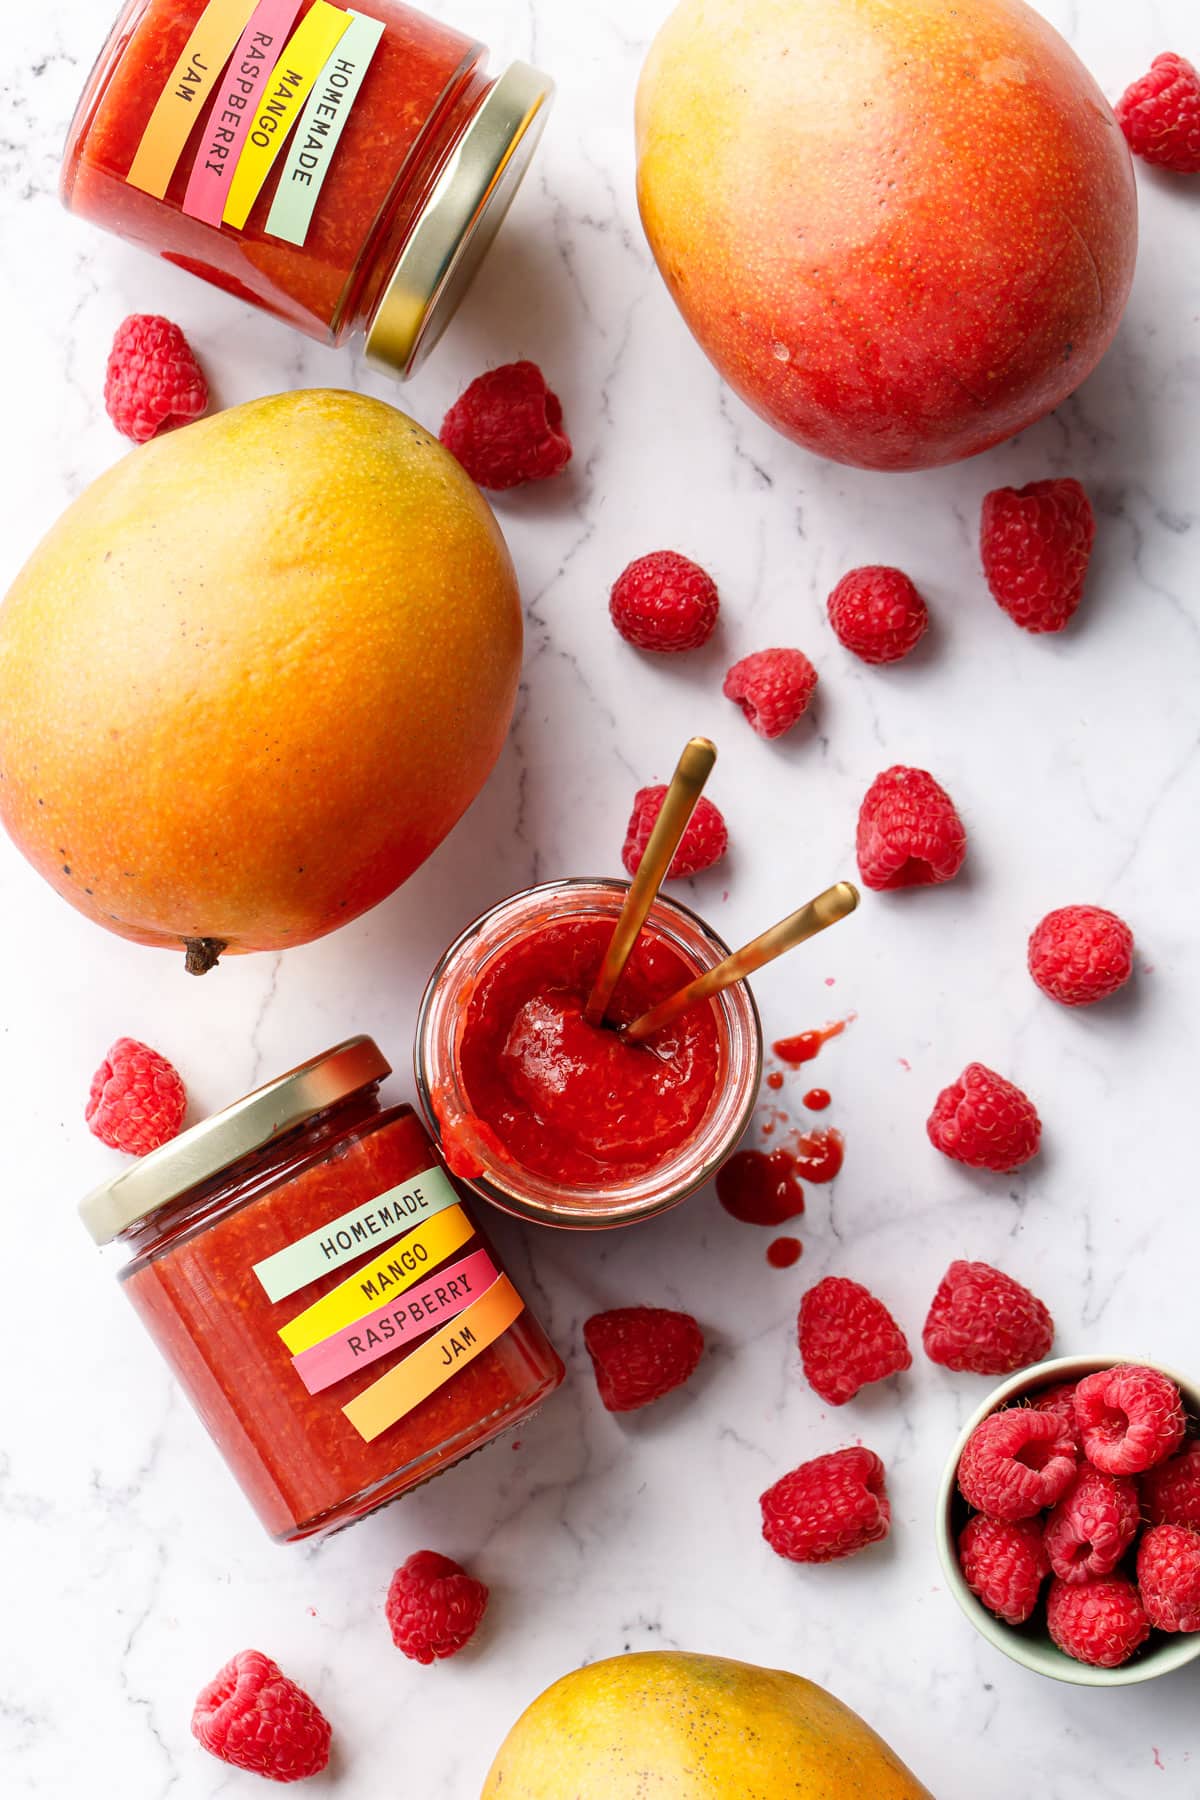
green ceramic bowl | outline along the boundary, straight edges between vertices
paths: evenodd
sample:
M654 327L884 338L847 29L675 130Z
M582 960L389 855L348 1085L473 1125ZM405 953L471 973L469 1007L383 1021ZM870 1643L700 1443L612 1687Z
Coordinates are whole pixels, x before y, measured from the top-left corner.
M939 1491L936 1528L939 1553L948 1585L964 1614L984 1638L1023 1667L1053 1679L1086 1687L1114 1687L1136 1684L1176 1670L1200 1656L1200 1633L1182 1634L1152 1633L1146 1645L1130 1662L1114 1669L1097 1668L1077 1661L1061 1652L1049 1637L1042 1607L1027 1624L1014 1628L990 1613L969 1590L959 1567L956 1545L970 1512L957 1489L957 1467L967 1440L975 1428L992 1412L1061 1382L1072 1381L1123 1362L1137 1362L1157 1368L1179 1386L1186 1408L1194 1419L1200 1419L1200 1390L1175 1371L1136 1357L1061 1357L1018 1372L990 1393L965 1425L948 1459Z

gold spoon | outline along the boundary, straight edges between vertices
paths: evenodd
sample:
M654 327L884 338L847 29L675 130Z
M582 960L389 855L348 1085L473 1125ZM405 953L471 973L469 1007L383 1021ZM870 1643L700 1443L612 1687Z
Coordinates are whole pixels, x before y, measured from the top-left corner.
M585 1007L584 1018L592 1025L601 1025L614 992L717 758L716 748L707 738L695 737L685 745L639 865L629 887L602 964Z
M827 890L636 1019L621 1032L628 1041L643 1043L694 1005L745 978L768 963L852 913L859 903L859 892L850 882L841 882Z

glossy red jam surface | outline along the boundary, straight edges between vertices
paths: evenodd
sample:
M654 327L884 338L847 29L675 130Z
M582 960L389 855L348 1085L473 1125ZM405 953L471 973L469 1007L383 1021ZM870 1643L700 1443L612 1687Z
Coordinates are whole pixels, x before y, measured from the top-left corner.
M160 1223L124 1273L126 1291L269 1532L279 1538L299 1537L347 1523L417 1485L528 1413L562 1380L562 1365L531 1313L525 1310L505 1334L373 1441L364 1440L342 1413L345 1405L415 1349L419 1340L351 1374L320 1393L308 1394L278 1333L280 1326L346 1278L346 1268L332 1270L289 1300L272 1306L253 1271L255 1263L435 1164L435 1154L423 1129L408 1107L380 1114L377 1107L348 1126L333 1122L288 1150L271 1150L228 1196L208 1190L202 1210L177 1208L178 1219ZM482 1247L477 1234L455 1257Z
M125 181L152 112L206 0L131 0L83 98L68 138L62 181L63 198L72 211L275 313L314 337L336 340L371 314L398 254L442 166L487 91L482 46L396 0L355 0L354 11L384 22L386 30L346 122L303 247L268 236L264 228L286 159L273 169L242 230L204 223L180 210L195 157L203 139L207 107L202 110L163 201L141 192Z
M625 1043L613 1028L589 1026L582 1012L614 927L611 920L576 916L549 923L499 952L477 981L469 1001L459 1047L460 1081L475 1121L508 1160L540 1176L570 1186L600 1186L642 1175L663 1163L698 1130L714 1099L721 1057L716 1009L711 1001L693 1008L646 1046ZM609 1009L612 1022L627 1023L694 977L697 969L663 939L647 929L637 943Z

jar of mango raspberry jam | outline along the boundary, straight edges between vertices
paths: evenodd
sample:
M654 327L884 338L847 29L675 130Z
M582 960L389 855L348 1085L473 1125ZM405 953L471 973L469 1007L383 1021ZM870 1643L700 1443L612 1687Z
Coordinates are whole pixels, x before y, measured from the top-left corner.
M534 1410L562 1382L563 1365L498 1260L409 1106L382 1107L378 1085L391 1071L376 1044L360 1036L308 1062L188 1131L93 1192L80 1211L96 1242L120 1241L130 1255L120 1277L132 1302L268 1532L282 1542L328 1533L366 1515L475 1451Z
M496 233L532 156L545 121L553 84L520 62L497 78L488 74L484 46L396 0L357 0L353 9L323 0L127 0L83 93L68 135L60 190L68 209L333 345L365 332L368 359L395 374L409 375L437 340Z
M619 1226L656 1215L679 1203L713 1176L741 1139L757 1100L762 1072L762 1033L754 997L744 980L693 1007L642 1046L625 1040L618 1029L723 960L729 947L696 913L659 895L613 994L605 1024L589 1024L583 1012L628 888L617 880L579 879L550 883L515 895L484 914L453 943L435 970L422 1001L416 1036L416 1078L422 1109L448 1164L481 1197L518 1216L549 1225L586 1230Z

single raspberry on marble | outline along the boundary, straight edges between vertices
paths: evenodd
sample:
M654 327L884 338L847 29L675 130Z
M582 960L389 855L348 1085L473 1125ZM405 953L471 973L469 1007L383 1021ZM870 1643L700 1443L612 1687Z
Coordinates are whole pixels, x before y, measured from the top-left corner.
M862 1387L911 1368L912 1356L905 1336L886 1306L863 1285L843 1277L825 1277L804 1295L799 1311L798 1340L804 1374L815 1392L830 1405L840 1406L853 1398Z
M808 710L818 684L817 670L800 650L786 648L773 648L751 654L733 665L725 675L723 694L738 704L755 733L768 740L776 739L790 730Z
M563 425L563 408L537 365L529 361L520 361L487 371L472 382L445 415L439 438L479 487L500 492L558 475L572 459L572 445Z
M642 556L627 566L615 583L610 594L610 617L620 636L639 649L659 653L679 653L701 648L712 636L719 617L719 594L713 578L699 565L675 551L661 551Z
M927 605L910 578L898 569L884 566L865 566L852 570L839 581L828 598L828 617L840 644L867 664L881 665L899 661L911 652L928 628Z
M885 1469L880 1457L862 1447L853 1447L817 1457L799 1466L770 1487L760 1498L764 1538L778 1555L793 1562L821 1564L847 1557L887 1537L890 1527L890 1505L886 1492Z
M1058 1648L1077 1661L1111 1669L1123 1665L1145 1641L1151 1628L1135 1585L1124 1576L1110 1575L1075 1584L1053 1579L1047 1596L1047 1627Z
M1073 479L1035 481L1020 489L1002 488L987 494L982 507L981 550L985 576L994 598L1017 624L1034 633L1053 633L1063 630L1081 601L1095 535L1095 518L1089 499L1079 482Z
M1035 984L1050 997L1068 1007L1089 1005L1111 996L1130 979L1133 968L1133 937L1129 927L1117 915L1103 908L1089 905L1070 905L1048 913L1031 934L1028 947L1028 967Z
M1115 106L1116 115L1132 152L1149 163L1179 174L1200 174L1200 74L1185 57L1169 51L1154 58L1149 72L1131 85Z
M1028 1402L1037 1410L1051 1412L1058 1420L1065 1434L1070 1436L1082 1454L1074 1408L1075 1382L1061 1382L1036 1392Z
M707 797L702 796L698 802L668 870L668 879L676 880L691 877L719 863L728 849L728 831L722 814ZM636 794L622 852L622 862L631 878L640 864L667 793L666 784L641 788Z
M868 789L861 806L857 826L856 842L858 866L865 885L877 891L938 884L951 880L960 870L966 854L966 834L950 797L928 771L897 765L880 774Z
M1143 1512L1151 1525L1172 1524L1200 1532L1200 1442L1190 1441L1180 1453L1160 1463L1142 1475L1140 1483Z
M107 363L104 397L109 418L120 433L138 444L202 416L210 400L207 382L197 360L180 327L159 315L130 315L117 330Z
M171 1063L156 1050L132 1038L122 1037L113 1044L92 1079L85 1115L90 1131L104 1143L134 1156L145 1156L175 1137L181 1129L188 1101L183 1081Z
M934 1296L923 1328L923 1344L930 1361L953 1370L989 1375L1006 1374L1042 1360L1050 1351L1054 1335L1053 1317L1039 1298L1009 1275L983 1262L952 1261Z
M623 1413L640 1409L684 1384L693 1374L703 1355L704 1341L700 1326L691 1315L673 1310L641 1306L616 1309L589 1317L583 1328L585 1346L592 1361L600 1397L607 1411Z
M1122 1475L1142 1473L1173 1455L1184 1439L1187 1421L1178 1387L1159 1371L1140 1365L1121 1365L1084 1377L1077 1386L1074 1400L1078 1431L1085 1456L1092 1465L1108 1474Z
M1034 1157L1040 1148L1041 1124L1035 1106L1020 1088L984 1065L971 1062L958 1079L939 1094L926 1125L930 1142L947 1157L972 1167L1006 1173L1016 1170Z
M958 1466L958 1485L963 1496L974 1509L1000 1519L1012 1521L1028 1518L1056 1503L1077 1471L1075 1445L1065 1436L1053 1415L1025 1407L1009 1407L989 1416L970 1434Z
M424 1665L455 1655L472 1639L485 1613L490 1589L450 1558L428 1549L413 1554L394 1572L388 1590L385 1612L394 1645L408 1658Z
M1142 1537L1137 1554L1136 1571L1141 1599L1151 1626L1168 1632L1192 1633L1200 1631L1200 1533L1182 1526L1162 1524L1150 1527Z
M313 1700L268 1657L253 1649L237 1654L202 1691L196 1700L191 1723L192 1733L205 1750L223 1762L280 1783L304 1779L325 1769L329 1758L331 1726Z
M1107 1475L1084 1463L1048 1516L1043 1539L1053 1574L1069 1584L1112 1573L1131 1545L1140 1526L1140 1504L1137 1486L1131 1477Z
M1043 1581L1050 1571L1039 1518L1007 1521L977 1513L970 1519L960 1535L958 1549L961 1570L968 1587L988 1610L1014 1627L1025 1622L1035 1610Z

